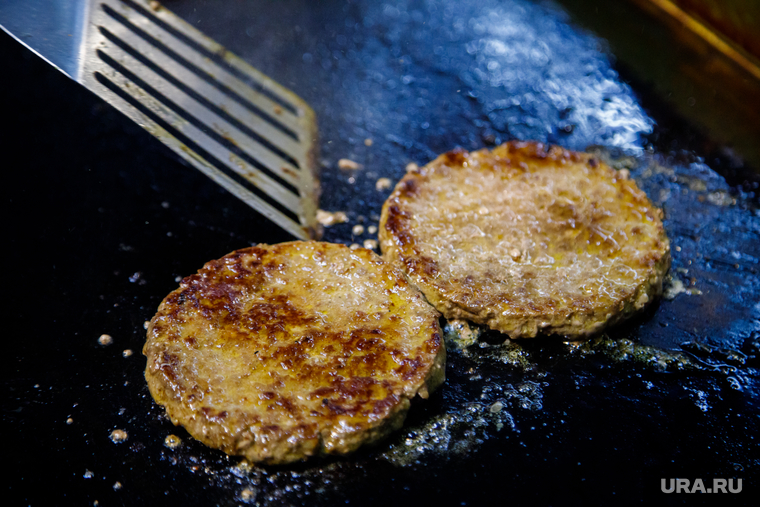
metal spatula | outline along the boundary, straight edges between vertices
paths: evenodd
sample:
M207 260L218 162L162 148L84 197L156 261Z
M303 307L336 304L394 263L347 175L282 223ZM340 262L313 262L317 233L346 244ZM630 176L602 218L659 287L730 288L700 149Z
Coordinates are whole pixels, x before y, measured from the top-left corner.
M104 99L170 147L185 160L270 220L298 238L305 239L317 235L316 211L319 191L316 168L317 154L317 129L314 113L304 101L210 39L154 1L139 0L4 0L0 4L0 24L4 30L62 71Z

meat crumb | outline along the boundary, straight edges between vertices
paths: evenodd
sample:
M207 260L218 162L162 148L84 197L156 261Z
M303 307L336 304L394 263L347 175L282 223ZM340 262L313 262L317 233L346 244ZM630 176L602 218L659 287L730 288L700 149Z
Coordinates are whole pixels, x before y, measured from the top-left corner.
M364 248L368 249L373 250L377 249L378 245L378 244L377 240L371 239L366 239L363 244Z
M363 234L364 232L364 226L357 224L352 229L352 234L357 236Z
M329 226L341 223L344 223L348 221L348 218L345 212L339 211L332 212L326 211L319 209L316 214L316 218L318 222L324 226Z
M249 488L244 488L240 493L240 499L245 502L252 502L256 497L256 491Z
M110 345L113 343L113 339L111 335L106 334L102 334L98 339L98 343L101 345L105 346Z
M376 189L379 191L389 189L391 186L391 180L388 178L382 177L384 178L379 178L376 182Z
M178 436L171 434L165 438L164 444L167 448L171 449L175 449L181 444L181 440Z
M369 147L370 146L372 146L373 142L373 140L369 138L368 138L364 140L364 144Z
M121 443L127 440L128 438L128 434L125 430L119 429L117 429L112 431L110 435L110 439L115 443Z
M345 170L356 170L361 168L361 165L354 161L349 159L343 158L338 161L338 168Z

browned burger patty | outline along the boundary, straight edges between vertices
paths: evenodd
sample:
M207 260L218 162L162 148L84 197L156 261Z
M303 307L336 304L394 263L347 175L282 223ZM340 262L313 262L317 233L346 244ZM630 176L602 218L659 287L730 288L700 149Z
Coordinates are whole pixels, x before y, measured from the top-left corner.
M363 443L374 442L401 425L414 395L424 398L444 381L445 351L438 322L438 314L396 269L369 250L318 242L294 242L246 248L206 264L197 274L185 278L178 289L167 296L150 323L144 351L147 359L146 377L151 394L177 425L183 425L194 438L228 453L271 464L286 463L317 454L343 454L354 450Z
M539 332L577 338L587 336L638 311L662 292L662 280L670 265L669 244L661 220L662 215L624 171L616 171L590 155L532 142L509 142L490 151L453 151L440 156L424 167L411 171L401 180L383 207L379 234L384 258L400 265L431 303L449 319L467 319L505 333L513 338L534 337Z

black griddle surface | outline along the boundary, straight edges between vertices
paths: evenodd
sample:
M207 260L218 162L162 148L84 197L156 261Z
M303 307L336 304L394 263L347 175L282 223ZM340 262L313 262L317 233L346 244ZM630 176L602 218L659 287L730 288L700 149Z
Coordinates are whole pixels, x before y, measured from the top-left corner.
M666 227L674 249L671 288L683 288L632 323L611 330L605 338L579 349L552 339L528 342L509 355L492 334L483 346L449 353L447 384L428 401L415 404L404 428L380 445L345 458L323 459L290 467L244 468L239 460L200 445L165 419L150 397L144 379L144 324L181 277L194 273L205 262L252 243L285 241L288 237L195 170L184 165L158 141L4 35L0 35L6 183L10 240L5 249L5 277L10 299L2 421L12 470L4 475L12 505L230 505L245 504L278 505L502 505L506 503L628 505L645 501L750 503L759 485L758 359L760 335L760 219L757 206L757 176L734 160L717 159L711 141L677 118L642 86L627 84L604 50L604 42L580 28L555 4L523 1L405 2L222 2L179 0L165 5L310 103L319 119L324 210L347 211L349 223L327 228L324 239L349 244L373 238L366 232L354 238L351 226L375 224L388 191L374 188L380 176L397 182L409 161L421 164L454 147L476 149L515 138L536 139L582 150L594 145L631 172L652 199L666 210ZM743 493L722 495L663 494L661 478L743 479ZM338 170L337 160L347 157L364 165L358 172ZM184 442L176 451L164 446L164 438L173 432ZM128 441L116 444L108 437L115 428L128 431ZM110 347L97 343L103 332L114 337Z

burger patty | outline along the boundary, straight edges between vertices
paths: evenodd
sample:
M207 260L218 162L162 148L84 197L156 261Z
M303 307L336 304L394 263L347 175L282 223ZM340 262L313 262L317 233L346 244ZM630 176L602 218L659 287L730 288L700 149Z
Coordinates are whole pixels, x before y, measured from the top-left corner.
M638 311L662 293L662 280L670 265L669 242L661 222L662 215L624 171L616 171L592 156L534 142L509 142L490 151L452 151L405 175L383 206L379 235L384 258L402 267L411 281L447 319L467 319L516 338L535 337L538 333L563 335L569 338L584 338Z
M401 426L414 395L424 398L444 381L445 350L438 321L439 315L405 279L402 273L369 250L318 242L293 242L242 249L206 264L197 274L185 278L178 289L166 296L149 325L144 353L147 357L146 379L152 396L166 411L175 425L183 425L192 436L210 446L253 461L274 464L293 462L315 454L343 454L354 450L363 443L374 442Z

